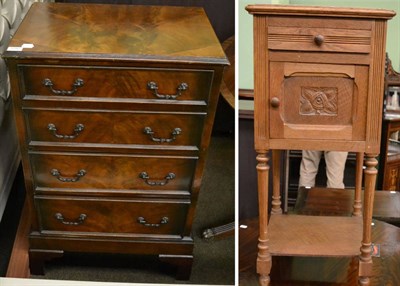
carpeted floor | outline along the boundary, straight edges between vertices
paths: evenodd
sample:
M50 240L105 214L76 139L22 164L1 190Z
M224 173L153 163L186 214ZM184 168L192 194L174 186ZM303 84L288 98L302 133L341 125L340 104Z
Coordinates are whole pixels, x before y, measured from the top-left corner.
M194 255L194 262L190 281L177 281L174 277L174 271L166 265L159 262L157 258L152 256L141 257L137 256L89 254L67 254L61 259L53 260L46 264L44 276L32 276L32 278L69 280L100 281L147 283L184 284L210 284L233 285L235 277L235 241L233 236L207 241L201 238L202 231L206 228L231 222L234 220L235 208L234 200L235 196L235 183L234 136L213 136L212 138L196 215L193 228L193 233L195 242ZM2 221L0 228L0 235L4 226ZM0 259L5 259L3 254Z

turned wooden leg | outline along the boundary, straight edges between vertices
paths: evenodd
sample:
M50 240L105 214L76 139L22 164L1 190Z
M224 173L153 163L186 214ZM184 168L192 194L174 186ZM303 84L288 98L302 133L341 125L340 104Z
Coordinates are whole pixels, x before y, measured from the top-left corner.
M259 282L261 286L268 286L270 283L270 274L272 262L268 247L267 229L268 219L268 180L269 170L267 150L258 151L257 159L258 189L259 211L259 236L258 245L257 268L257 272L260 276L259 277Z
M356 175L355 182L355 192L353 208L353 216L361 216L362 214L362 185L363 169L364 157L364 153L360 152L356 152L356 172L355 177Z
M363 212L363 234L362 245L360 249L361 252L359 262L359 285L365 286L370 284L370 280L369 278L372 274L372 266L371 243L371 228L374 197L375 188L377 173L376 165L379 163L376 159L377 154L368 154L367 152L365 161L366 169L364 170L365 178L364 203Z
M191 255L168 255L160 254L159 257L160 261L165 262L172 265L176 267L176 269L177 269L175 278L178 280L189 280L190 278L192 268L193 260L193 256Z
M34 249L30 249L29 252L29 261L30 273L36 275L44 275L44 266L45 262L55 258L63 257L64 253L62 250L50 250Z
M272 200L271 205L272 203L271 215L276 214L282 214L281 200L280 191L280 178L281 176L280 171L281 151L279 150L273 150L272 153L272 164L273 168L272 172L273 178L273 191Z

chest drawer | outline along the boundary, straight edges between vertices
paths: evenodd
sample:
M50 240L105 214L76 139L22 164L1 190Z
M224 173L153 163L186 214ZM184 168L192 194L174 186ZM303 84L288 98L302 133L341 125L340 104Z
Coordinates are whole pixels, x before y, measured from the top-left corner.
M138 69L117 67L113 68L89 67L42 66L20 66L23 81L24 95L59 96L67 98L117 98L129 100L136 99L159 100L195 101L208 102L210 92L210 88L213 78L213 72L208 70L152 69Z
M171 114L161 113L140 113L109 111L77 111L35 110L25 110L26 120L29 132L29 141L84 143L124 144L159 145L166 146L176 145L199 146L200 139L203 128L204 114L191 114L175 113Z
M272 50L277 50L331 52L356 53L371 53L371 22L360 20L333 19L319 18L311 18L307 19L301 18L271 17L268 29L268 48Z
M77 190L82 189L105 189L110 190L114 189L123 190L182 190L186 191L190 189L197 158L191 157L178 157L135 155L95 154L63 153L35 153L30 155L31 162L35 184L36 188L65 188Z
M36 197L35 204L40 217L41 231L70 231L79 232L116 233L157 234L180 235L183 229L187 210L189 205L188 201L159 201L155 200L149 201L131 201L114 199L110 200L86 198Z

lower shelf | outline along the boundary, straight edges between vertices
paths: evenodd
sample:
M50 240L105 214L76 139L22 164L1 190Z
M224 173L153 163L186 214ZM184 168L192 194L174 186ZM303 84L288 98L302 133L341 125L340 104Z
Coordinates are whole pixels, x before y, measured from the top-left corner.
M361 217L345 217L323 216L313 216L276 214L271 216L268 227L269 245L269 251L272 255L283 256L320 256L329 257L348 256L356 256L360 254L360 249L362 238L363 223Z

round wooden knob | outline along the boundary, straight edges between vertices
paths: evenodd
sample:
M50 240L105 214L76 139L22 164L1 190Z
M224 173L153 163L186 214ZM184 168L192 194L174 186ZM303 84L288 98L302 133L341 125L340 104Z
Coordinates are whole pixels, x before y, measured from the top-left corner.
M276 108L278 108L280 104L280 102L279 98L275 97L273 97L272 99L271 97L270 105L271 103L271 107Z
M314 37L314 41L317 46L321 46L323 44L324 40L324 36L322 35L317 35Z

